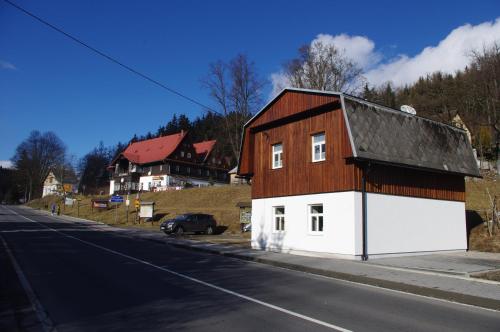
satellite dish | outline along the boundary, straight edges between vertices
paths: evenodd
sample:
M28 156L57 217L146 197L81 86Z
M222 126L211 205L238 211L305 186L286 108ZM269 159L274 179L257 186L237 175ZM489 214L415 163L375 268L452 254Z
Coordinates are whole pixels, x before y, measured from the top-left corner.
M416 110L412 107L408 105L402 105L400 108L401 111L412 115L416 115Z
M401 111L412 115L416 115L416 111L412 106L406 105L402 105L400 108Z

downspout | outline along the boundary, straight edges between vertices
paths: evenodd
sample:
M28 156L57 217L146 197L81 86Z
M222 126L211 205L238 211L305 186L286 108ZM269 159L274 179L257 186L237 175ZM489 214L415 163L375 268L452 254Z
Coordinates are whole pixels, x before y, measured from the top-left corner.
M362 193L362 257L361 257L363 261L367 261L368 259L367 241L368 241L367 237L368 233L367 224L367 198L366 185L367 177L370 171L370 163L368 163L363 165L362 172L362 189L361 187Z

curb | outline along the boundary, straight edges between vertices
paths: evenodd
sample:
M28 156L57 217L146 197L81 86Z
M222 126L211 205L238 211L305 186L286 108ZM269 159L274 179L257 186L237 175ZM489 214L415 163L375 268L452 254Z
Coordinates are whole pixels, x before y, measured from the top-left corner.
M206 248L199 246L194 246L189 244L175 243L154 239L145 239L156 243L165 244L170 246L194 251L210 253L232 258L264 264L272 266L331 278L393 290L437 299L445 300L462 304L470 305L493 310L500 311L500 301L496 300L453 292L425 287L412 285L365 276L315 268L257 257L242 254L227 252L221 250L210 248Z
M327 277L331 278L393 290L416 295L449 301L462 304L475 306L493 310L500 311L500 301L492 299L437 289L374 278L363 275L358 275L316 268L295 264L289 263L237 253L226 251L219 249L206 247L194 244L174 242L168 240L161 240L145 237L135 234L126 234L131 237L187 250L201 252L209 253L236 259L264 264L280 268ZM64 215L59 217L64 217L87 222L93 222L99 224L107 225L107 224L95 221Z

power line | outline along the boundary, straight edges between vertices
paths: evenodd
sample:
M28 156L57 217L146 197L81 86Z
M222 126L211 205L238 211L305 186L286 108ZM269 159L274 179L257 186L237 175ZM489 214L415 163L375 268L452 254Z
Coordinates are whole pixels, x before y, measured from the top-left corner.
M43 24L60 33L67 37L75 42L125 69L140 77L149 81L173 94L174 94L197 105L202 107L204 110L212 112L222 116L220 112L216 111L212 108L207 106L196 100L169 87L145 74L144 74L133 68L123 63L111 56L90 45L57 27L36 15L32 13L18 5L8 0L2 0L13 7L18 10Z

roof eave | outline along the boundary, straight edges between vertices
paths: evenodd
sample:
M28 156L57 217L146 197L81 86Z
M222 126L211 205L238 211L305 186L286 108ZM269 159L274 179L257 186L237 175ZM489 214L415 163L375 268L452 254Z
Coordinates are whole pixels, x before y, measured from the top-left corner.
M404 168L425 171L435 173L455 175L465 176L478 178L482 178L479 172L476 174L461 172L449 171L441 169L420 166L401 163L389 162L370 158L362 157L351 157L345 159L351 159L356 161L365 162L371 162L375 164L386 165Z

